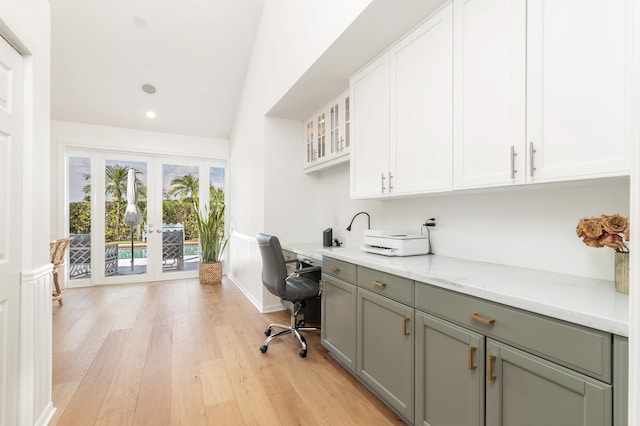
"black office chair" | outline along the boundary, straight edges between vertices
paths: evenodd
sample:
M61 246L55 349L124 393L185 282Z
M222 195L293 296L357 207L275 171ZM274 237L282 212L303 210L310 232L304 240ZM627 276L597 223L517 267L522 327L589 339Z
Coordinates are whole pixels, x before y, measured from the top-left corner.
M260 349L263 354L267 351L269 342L277 337L293 333L303 347L299 353L301 357L306 357L307 353L306 339L301 335L300 331L320 330L320 327L306 327L303 320L298 320L299 313L305 306L305 301L317 298L321 292L319 277L320 267L297 268L292 274L287 274L286 264L279 241L277 237L260 233L256 235L263 263L262 276L263 284L268 291L284 300L293 302L290 325L270 324L264 332L267 338ZM284 329L274 334L271 334L274 327ZM315 275L315 279L311 278Z

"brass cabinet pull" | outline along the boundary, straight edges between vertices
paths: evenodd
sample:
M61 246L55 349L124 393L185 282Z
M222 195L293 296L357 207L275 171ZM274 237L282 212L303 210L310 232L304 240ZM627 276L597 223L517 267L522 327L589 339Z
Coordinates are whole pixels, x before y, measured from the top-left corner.
M490 319L479 316L477 313L470 313L468 316L472 319L488 325L492 325L496 322L495 321L494 319Z
M409 336L410 334L408 330L407 329L407 325L410 319L405 317L404 319L403 317L403 336Z
M468 348L468 370L470 371L474 371L477 367L473 365L473 358L476 348L476 347L471 346L469 347Z
M333 272L336 273L340 272L340 268L336 267L332 267L328 268Z
M379 281L374 281L376 280L372 281L372 284L378 287L382 287L383 288L387 286L387 284Z
M487 379L488 381L492 381L496 380L496 376L493 373L493 365L496 359L496 355L489 355L487 359Z

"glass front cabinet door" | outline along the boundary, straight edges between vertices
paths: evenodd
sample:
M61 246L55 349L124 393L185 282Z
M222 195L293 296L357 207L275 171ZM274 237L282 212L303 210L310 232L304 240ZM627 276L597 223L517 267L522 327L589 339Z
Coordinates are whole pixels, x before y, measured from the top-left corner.
M349 90L347 89L305 121L305 172L311 172L337 164L347 160L349 151L350 143Z

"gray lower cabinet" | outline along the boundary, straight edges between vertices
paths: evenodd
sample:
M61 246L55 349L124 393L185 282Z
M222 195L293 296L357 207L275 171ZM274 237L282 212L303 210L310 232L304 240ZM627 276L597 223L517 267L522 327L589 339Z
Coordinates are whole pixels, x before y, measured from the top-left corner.
M415 338L415 424L426 426L449 425L463 426L468 425L480 426L484 424L484 400L485 378L484 370L485 350L485 340L484 336L428 314L416 311Z
M357 287L353 284L323 273L322 277L323 283L323 292L321 298L321 340L324 347L340 362L354 373L356 372L356 331Z
M629 363L628 348L628 338L615 335L613 343L613 355L614 361L613 366L614 404L614 426L627 426L628 422L628 367Z
M391 407L412 423L414 416L414 341L413 337L414 309L403 304L361 288L358 288L358 315L357 328L358 344L357 348L358 358L357 370L359 378L366 384Z
M548 425L575 425L606 426L612 424L612 386L596 380L528 353L491 339L487 339L486 380L486 426L497 425L531 426Z
M325 257L323 261L322 328L321 341L331 354L409 423L424 426L485 426L572 425L623 426L627 425L628 339L507 306L345 262Z

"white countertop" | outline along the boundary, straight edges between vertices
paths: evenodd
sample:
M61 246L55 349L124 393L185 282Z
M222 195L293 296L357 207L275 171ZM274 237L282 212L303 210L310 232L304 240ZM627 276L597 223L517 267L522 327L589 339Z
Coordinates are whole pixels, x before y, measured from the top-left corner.
M323 247L319 244L284 244L283 248L318 261L322 256L326 256L426 283L559 319L626 337L628 333L629 309L628 295L616 292L613 281L601 280L524 268L501 265L435 255L430 256L390 257L368 253L356 248L332 247Z

